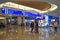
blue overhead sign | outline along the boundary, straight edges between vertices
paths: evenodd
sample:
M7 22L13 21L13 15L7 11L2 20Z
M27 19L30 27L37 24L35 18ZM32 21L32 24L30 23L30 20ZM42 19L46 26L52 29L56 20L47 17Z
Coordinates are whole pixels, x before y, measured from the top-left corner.
M42 15L37 13L31 12L20 10L9 8L7 8L3 7L2 9L1 7L2 13L3 14L8 14L17 15L21 15L19 16L23 15L22 16L32 17L36 18L37 16L41 17Z
M32 17L37 17L38 16L37 13L31 12L29 12L23 11L23 16Z
M2 8L2 14L12 14L19 15L23 15L23 14L21 10L17 10L8 8Z

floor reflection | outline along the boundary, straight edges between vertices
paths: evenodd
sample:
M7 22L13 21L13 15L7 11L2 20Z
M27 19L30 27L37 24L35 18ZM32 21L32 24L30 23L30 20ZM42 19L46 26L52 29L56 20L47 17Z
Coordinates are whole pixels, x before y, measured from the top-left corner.
M39 33L39 40L49 40L49 30L42 28L40 28Z
M60 33L58 33L60 32L56 33L56 37L53 32L51 33L50 34L50 29L48 28L39 28L39 32L37 33L31 33L30 30L26 32L24 31L24 27L16 26L11 26L11 28L7 29L6 27L4 30L0 31L0 40L60 40ZM52 33L53 33L53 34L52 35Z

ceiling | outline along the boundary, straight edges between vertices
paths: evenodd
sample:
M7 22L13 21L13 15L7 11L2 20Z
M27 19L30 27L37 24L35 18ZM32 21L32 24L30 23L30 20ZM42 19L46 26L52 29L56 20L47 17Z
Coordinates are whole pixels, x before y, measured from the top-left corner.
M46 2L34 1L17 1L14 3L21 4L27 6L38 9L45 11L43 10L47 10L52 7L51 6L50 4Z
M34 8L34 7L38 9L45 10L47 9L50 8L50 5L47 4L45 4L45 2L49 2L50 3L56 4L58 6L58 9L52 12L50 12L46 14L50 14L50 15L58 16L59 17L60 16L60 1L59 0L0 0L0 3L4 3L4 2L15 2L18 3L19 5L20 3L24 5L27 4L28 6L32 6ZM28 2L26 3L26 1L35 1L36 3L34 4L33 2L30 3ZM21 1L21 2L16 2L16 1ZM22 3L23 1L25 1L25 3ZM41 1L43 1L44 3L41 3ZM41 6L41 4L44 4ZM30 5L28 5L29 3ZM46 7L45 5L47 5ZM42 6L44 6L42 7ZM37 2L36 1L37 1ZM40 3L41 3L41 4ZM32 6L33 5L33 6ZM40 8L41 7L41 8Z

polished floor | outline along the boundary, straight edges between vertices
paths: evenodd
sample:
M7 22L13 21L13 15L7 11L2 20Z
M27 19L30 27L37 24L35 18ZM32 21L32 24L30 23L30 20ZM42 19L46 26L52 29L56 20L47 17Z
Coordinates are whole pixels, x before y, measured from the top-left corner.
M49 28L44 28L46 29L42 28L39 28L39 33L31 33L29 28L28 30L30 31L26 31L25 32L24 27L12 26L9 28L5 28L4 30L0 30L0 40L60 40L60 32L59 31L55 34L52 30L51 32ZM8 25L8 27L9 27L9 26Z

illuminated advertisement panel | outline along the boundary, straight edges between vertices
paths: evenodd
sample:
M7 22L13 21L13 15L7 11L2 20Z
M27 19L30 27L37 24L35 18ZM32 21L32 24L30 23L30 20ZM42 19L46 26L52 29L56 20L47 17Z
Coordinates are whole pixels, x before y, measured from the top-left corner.
M54 22L60 22L58 21L59 19L59 18L55 16L49 15L45 15L49 18L45 19L48 21L46 23L49 25L47 26L52 26ZM49 20L47 20L47 19L48 19Z

